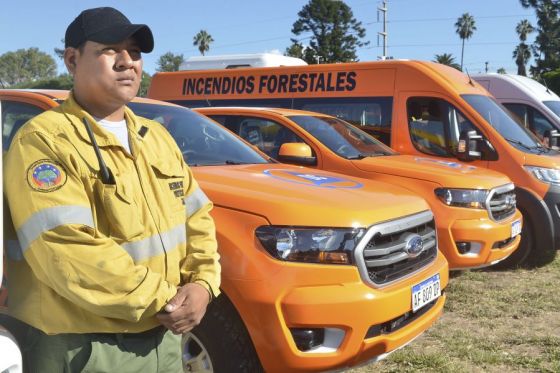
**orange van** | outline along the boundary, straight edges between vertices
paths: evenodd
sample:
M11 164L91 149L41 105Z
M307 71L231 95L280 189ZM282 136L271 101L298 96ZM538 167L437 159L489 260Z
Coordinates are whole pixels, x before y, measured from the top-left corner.
M450 67L430 62L397 60L384 61L263 68L245 68L221 70L183 71L155 74L148 93L149 97L177 103L189 107L218 106L261 106L300 109L328 114L345 120L371 134L400 153L424 157L447 162L460 162L505 173L514 183L518 207L524 217L520 247L501 264L505 265L523 263L541 265L552 261L560 244L560 157L558 152L543 147L536 138L512 119L504 108L498 104L486 90L466 75Z
M182 338L185 371L226 372L290 372L340 369L370 360L377 360L408 343L430 326L439 316L445 301L444 289L448 282L447 260L438 252L434 217L425 201L403 188L323 171L285 165L272 162L216 123L185 108L151 100L137 99L129 105L136 114L158 121L167 128L176 140L202 188L215 204L212 214L216 222L222 268L222 295L212 302L200 326ZM67 92L0 90L4 149L21 123L42 111L55 106L67 96ZM8 266L19 255L9 252Z
M444 253L451 269L471 268L492 265L504 259L516 249L520 241L521 215L515 207L514 186L506 176L496 172L455 162L443 161L425 157L398 154L368 134L337 118L318 113L286 109L245 108L231 107L215 108L195 108L199 113L209 116L270 156L286 163L297 164L398 185L418 194L428 202L435 215L440 250Z

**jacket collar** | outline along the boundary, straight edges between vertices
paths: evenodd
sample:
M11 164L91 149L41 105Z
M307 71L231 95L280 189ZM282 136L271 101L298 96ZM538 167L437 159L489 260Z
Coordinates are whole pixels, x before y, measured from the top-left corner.
M97 143L100 147L107 146L122 146L112 134L101 127L94 118L79 105L75 100L73 93L71 91L68 97L61 105L60 108L69 121L73 126L80 137L89 144L92 144L84 123L84 119L88 121L93 132ZM125 107L125 117L129 133L137 134L141 126L137 118L131 110L127 107ZM134 135L132 137L136 138L138 136Z

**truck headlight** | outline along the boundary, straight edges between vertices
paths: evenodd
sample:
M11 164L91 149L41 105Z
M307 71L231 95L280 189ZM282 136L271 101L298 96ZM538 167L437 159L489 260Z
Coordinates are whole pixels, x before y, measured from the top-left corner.
M560 170L551 168L547 168L534 166L524 166L527 171L540 181L542 182L556 185L560 185Z
M450 206L470 208L481 209L486 209L486 199L488 198L489 190L465 189L438 188L435 191L436 196L444 203Z
M330 264L354 264L353 254L354 250L365 231L363 228L305 228L270 226L262 226L256 229L256 235L263 246L274 258L285 261Z

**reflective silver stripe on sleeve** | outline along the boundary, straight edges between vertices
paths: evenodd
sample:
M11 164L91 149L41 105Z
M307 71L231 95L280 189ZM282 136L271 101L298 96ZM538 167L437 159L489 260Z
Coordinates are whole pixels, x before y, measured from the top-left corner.
M14 261L19 261L23 260L23 253L20 245L18 240L6 240L6 253L7 257Z
M23 254L28 249L32 242L38 238L43 233L53 229L61 225L74 224L86 225L94 229L93 215L89 207L73 205L63 205L43 209L32 215L16 232Z
M148 237L138 241L128 242L121 245L133 259L135 263L163 254L166 250L168 252L175 248L181 244L186 244L186 230L185 225L181 224L168 231Z
M187 218L189 218L201 208L210 202L208 198L205 194L199 187L194 192L184 198L185 205Z

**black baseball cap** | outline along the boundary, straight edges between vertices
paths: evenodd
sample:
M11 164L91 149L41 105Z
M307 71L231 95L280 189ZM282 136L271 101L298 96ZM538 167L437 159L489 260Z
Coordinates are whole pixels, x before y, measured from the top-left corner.
M132 24L127 17L119 11L111 7L101 7L84 10L80 13L68 27L65 36L65 47L78 47L87 41L92 41L104 44L112 44L119 43L132 36L137 42L142 52L147 53L151 52L154 46L154 42L152 33L149 27L144 24Z

